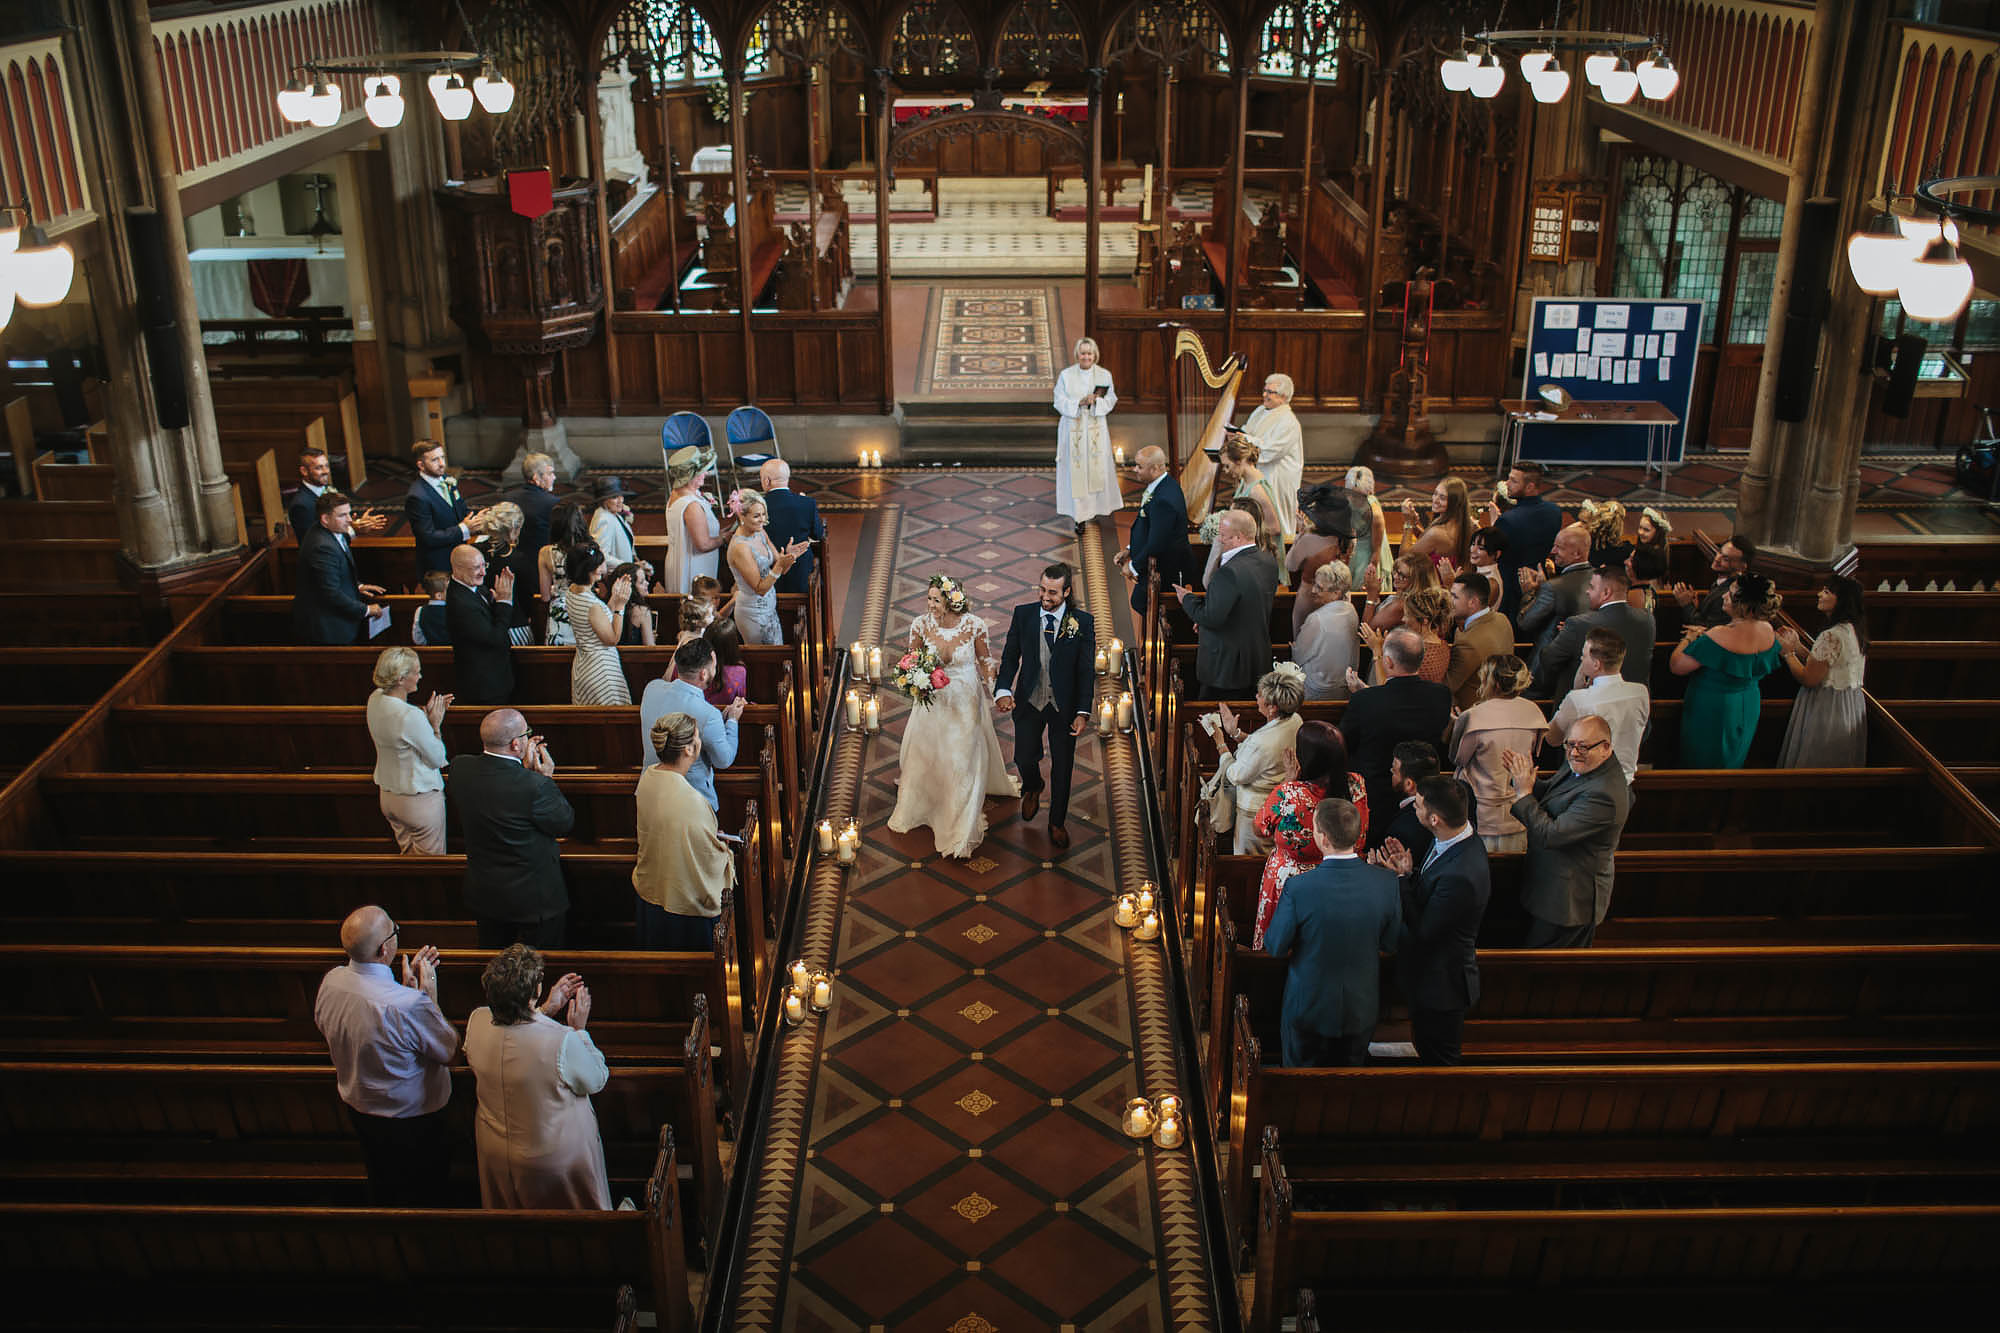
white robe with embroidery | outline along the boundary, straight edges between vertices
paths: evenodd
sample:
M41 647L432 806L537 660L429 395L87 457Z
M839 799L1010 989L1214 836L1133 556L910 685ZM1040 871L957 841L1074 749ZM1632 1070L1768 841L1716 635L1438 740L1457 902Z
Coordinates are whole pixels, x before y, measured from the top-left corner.
M1253 411L1243 427L1243 432L1259 449L1258 465L1275 492L1285 542L1289 543L1298 532L1297 495L1302 482L1303 454L1301 425L1288 403L1276 409L1260 406Z
M1077 524L1118 511L1123 503L1106 419L1117 403L1110 373L1100 365L1086 371L1074 364L1061 372L1054 387L1054 408L1061 414L1057 458L1057 510ZM1091 409L1081 409L1078 402L1096 388L1102 395Z

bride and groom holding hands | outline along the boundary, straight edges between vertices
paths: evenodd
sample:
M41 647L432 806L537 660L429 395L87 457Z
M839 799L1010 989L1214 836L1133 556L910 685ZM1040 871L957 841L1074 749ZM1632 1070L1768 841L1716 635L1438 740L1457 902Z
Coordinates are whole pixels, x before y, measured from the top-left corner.
M902 738L898 800L888 826L897 833L929 825L941 855L967 858L979 846L988 827L983 805L988 796L1020 797L1023 822L1037 815L1044 787L1041 768L1045 747L1051 762L1048 785L1050 840L1060 850L1071 844L1065 825L1077 739L1086 728L1095 699L1095 637L1093 619L1074 604L1071 567L1060 562L1043 569L1035 602L1015 607L1001 660L995 665L985 622L971 613L969 600L957 581L941 575L930 579L926 610L911 626L908 650L913 659L927 650L938 658L928 702L914 702ZM1008 774L994 719L994 709L1014 716L1017 779Z

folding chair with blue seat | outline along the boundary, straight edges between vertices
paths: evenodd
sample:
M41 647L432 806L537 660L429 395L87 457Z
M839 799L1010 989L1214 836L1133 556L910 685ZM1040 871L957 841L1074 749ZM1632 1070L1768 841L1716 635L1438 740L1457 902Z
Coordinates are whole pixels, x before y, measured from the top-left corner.
M765 461L782 456L774 425L768 415L761 408L745 405L734 409L725 420L725 436L733 482L738 465L750 471L753 477Z

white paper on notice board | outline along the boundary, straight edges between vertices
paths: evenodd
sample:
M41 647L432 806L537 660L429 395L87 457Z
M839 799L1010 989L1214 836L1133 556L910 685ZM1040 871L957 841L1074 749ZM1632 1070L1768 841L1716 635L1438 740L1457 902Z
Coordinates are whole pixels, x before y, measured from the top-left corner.
M1618 358L1626 355L1627 334L1615 332L1598 332L1593 335L1590 351L1592 356Z
M1687 327L1686 322L1687 311L1685 306L1671 305L1663 305L1652 308L1652 328L1659 330L1683 330ZM1602 313L1600 307L1600 323Z
M1544 311L1544 327L1551 329L1573 329L1578 327L1579 306L1571 304L1545 306Z
M1548 377L1548 355L1538 351L1534 357L1534 374L1539 379Z
M1627 383L1636 384L1641 382L1641 372L1642 362L1635 360L1627 361Z
M1555 374L1556 378L1570 378L1574 376L1574 354L1566 353L1557 355Z
M1623 329L1628 327L1629 307L1624 305L1600 305L1596 308L1595 321L1597 327L1605 329Z
M1618 384L1626 384L1626 363L1622 361L1615 361L1611 363L1612 369L1611 382Z
M1600 378L1600 359L1595 357L1588 357L1585 361L1583 378L1594 381Z
M1672 374L1672 363L1669 359L1661 358L1658 362L1658 377L1663 381L1670 379Z
M1657 356L1657 335L1635 335L1636 351L1640 357L1650 359Z
M1575 350L1579 352L1587 352L1590 348L1592 335L1592 331L1587 328L1578 329Z
M1661 355L1671 358L1675 355L1677 343L1677 333L1669 331L1661 334L1662 344Z

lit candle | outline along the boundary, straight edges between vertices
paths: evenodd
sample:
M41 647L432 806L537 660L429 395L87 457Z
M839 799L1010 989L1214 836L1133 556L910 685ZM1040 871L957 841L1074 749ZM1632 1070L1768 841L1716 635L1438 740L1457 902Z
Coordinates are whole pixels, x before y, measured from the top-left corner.
M789 990L786 995L784 1003L784 1015L788 1023L796 1025L803 1021L805 1014L804 1002L798 990Z
M883 465L883 458L881 449L876 449L872 451L871 461L871 466L880 469Z
M1149 881L1145 881L1137 893L1135 900L1136 910L1141 914L1152 912L1156 906L1156 899L1153 884Z
M862 702L857 690L850 689L845 695L845 706L847 722L850 728L859 727L862 721Z
M857 841L853 829L841 831L837 841L837 851L838 863L843 866L853 866L857 859Z
M1121 894L1116 898L1114 908L1114 920L1117 925L1124 928L1130 928L1136 925L1138 918L1137 899L1131 894Z
M824 1013L830 1006L831 980L829 975L823 972L816 972L813 977L810 1004L815 1011Z
M880 681L882 674L882 652L880 646L868 649L868 678L872 681Z
M1123 1117L1123 1130L1129 1136L1135 1138L1146 1138L1153 1130L1156 1122L1152 1104L1145 1097L1135 1097L1128 1102Z
M1180 1096L1172 1094L1166 1094L1157 1100L1157 1111L1160 1117L1172 1116L1177 1118L1181 1115L1182 1103Z
M1103 649L1098 649L1095 654L1094 661L1094 667L1096 674L1103 675L1107 673L1109 664L1107 652Z
M1152 167L1150 163L1144 167L1142 182L1142 223L1150 221L1152 194Z
M835 835L830 821L822 820L818 827L818 841L819 849L822 854L832 853L835 849Z
M861 641L855 641L850 646L850 672L858 677L865 667L865 660L863 647Z
M1179 1147L1183 1140L1183 1127L1181 1118L1177 1115L1162 1115L1152 1137L1157 1146L1167 1149Z
M1126 464L1125 455L1122 444L1114 446L1114 457L1115 465L1122 468Z
M787 967L791 987L796 990L802 991L807 984L809 975L808 969L802 960L794 960Z
M1161 929L1159 916L1156 912L1146 911L1141 915L1139 923L1134 932L1136 938L1148 941L1158 939Z
M864 724L866 732L874 733L879 731L880 723L880 708L878 699L872 696L866 702L864 713Z
M1133 729L1134 719L1134 703L1132 694L1125 692L1119 696L1116 707L1116 721L1120 731L1129 732Z
M1125 647L1120 639L1113 638L1110 642L1108 650L1108 666L1110 674L1123 675Z
M869 466L869 452L866 448L859 451L859 467L866 468Z
M1113 733L1115 717L1113 702L1107 698L1100 703L1098 718L1098 728L1100 735L1109 737Z

